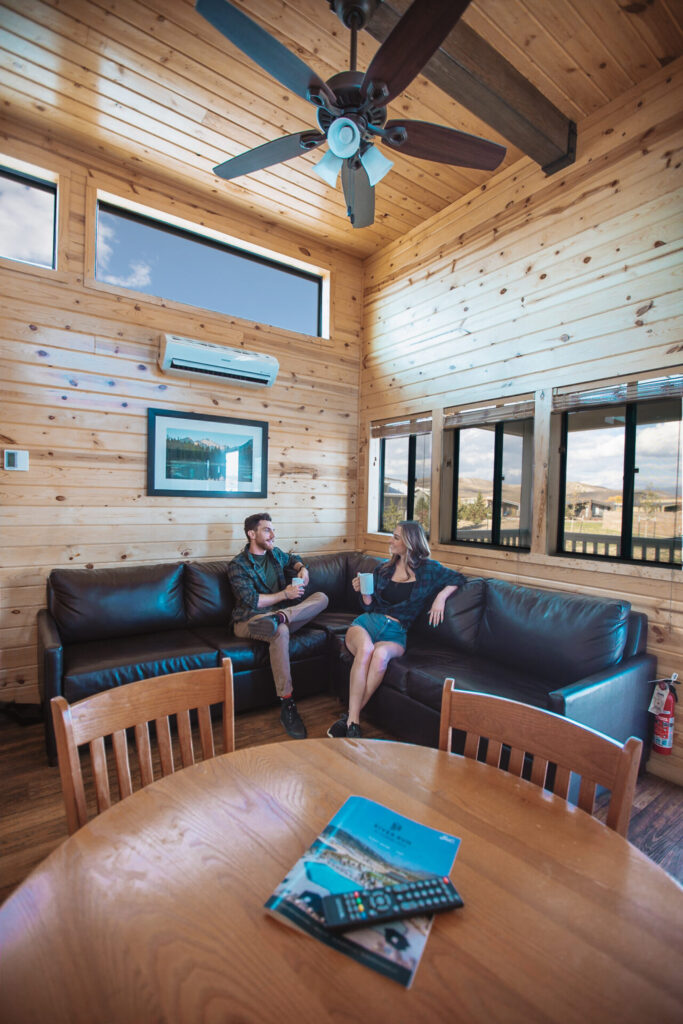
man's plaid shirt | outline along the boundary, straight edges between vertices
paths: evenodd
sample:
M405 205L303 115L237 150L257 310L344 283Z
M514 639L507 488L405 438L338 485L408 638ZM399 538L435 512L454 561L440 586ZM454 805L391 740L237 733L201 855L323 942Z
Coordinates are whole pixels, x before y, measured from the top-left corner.
M247 543L242 552L232 559L228 567L228 576L235 598L235 606L232 613L232 619L236 622L244 621L259 613L258 603L259 595L272 593L271 589L267 586L264 568L249 552L249 547ZM275 563L278 579L278 590L284 590L287 584L296 574L294 566L303 562L301 556L295 553L287 553L276 547L265 555ZM279 607L289 605L286 600L280 604L271 606L266 611L275 611Z

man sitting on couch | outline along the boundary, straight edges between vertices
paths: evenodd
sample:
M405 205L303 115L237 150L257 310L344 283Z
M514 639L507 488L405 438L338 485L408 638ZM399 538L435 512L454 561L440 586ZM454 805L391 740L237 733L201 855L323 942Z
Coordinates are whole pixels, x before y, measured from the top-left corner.
M235 598L235 605L232 616L235 636L260 640L269 643L269 656L277 694L282 702L280 719L287 733L295 739L306 738L306 728L298 713L293 697L289 652L289 634L299 629L326 609L329 598L320 591L300 600L309 581L309 575L299 555L286 553L274 545L275 534L269 513L256 513L245 518L244 529L248 542L241 553L229 563L228 576Z

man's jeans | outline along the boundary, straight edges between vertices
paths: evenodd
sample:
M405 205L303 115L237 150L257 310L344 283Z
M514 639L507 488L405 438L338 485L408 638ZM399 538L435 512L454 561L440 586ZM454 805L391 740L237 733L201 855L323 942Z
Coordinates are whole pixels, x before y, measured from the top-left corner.
M280 698L292 692L292 685L289 652L289 635L301 628L326 609L328 605L328 598L323 592L316 592L295 605L277 610L286 616L288 623L281 623L273 635L266 641L269 645L269 656L277 694ZM277 613L265 611L245 621L234 623L234 634L241 638L255 638L250 630L250 623Z

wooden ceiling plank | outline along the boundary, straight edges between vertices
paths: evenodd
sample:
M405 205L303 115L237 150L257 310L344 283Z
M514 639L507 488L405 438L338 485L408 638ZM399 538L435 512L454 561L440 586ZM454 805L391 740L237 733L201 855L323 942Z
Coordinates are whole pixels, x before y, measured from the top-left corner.
M634 19L626 17L616 3L595 3L595 0L573 0L573 6L577 15L591 28L596 39L603 40L608 50L610 60L618 65L629 79L632 85L660 69L659 63L638 32ZM611 100L616 99L620 92L614 91L610 96Z
M601 106L631 87L633 82L614 58L608 41L603 37L598 36L575 8L575 3L564 0L555 0L551 5L545 0L523 0L525 10L528 14L531 29L539 33L545 31L553 40L558 50L564 50L584 76L588 77L600 93L597 106Z
M461 20L423 70L423 75L475 114L543 166L549 165L562 158L568 151L569 119L528 82L483 39ZM390 0L379 8L366 29L375 39L384 40L408 5L408 0Z

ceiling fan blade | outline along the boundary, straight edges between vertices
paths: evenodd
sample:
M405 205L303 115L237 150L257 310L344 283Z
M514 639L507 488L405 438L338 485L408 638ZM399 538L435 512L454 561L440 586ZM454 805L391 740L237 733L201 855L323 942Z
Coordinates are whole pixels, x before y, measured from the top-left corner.
M506 154L506 148L491 141L444 126L414 120L391 120L386 122L385 129L388 135L382 138L383 143L401 154L460 166L492 171L497 168ZM392 130L404 129L406 134L405 141L401 142L396 138L392 139ZM403 132L395 132L399 136Z
M372 85L378 86L382 82L388 91L383 94L374 93L375 99L374 106L385 105L401 93L422 69L455 25L469 4L470 0L415 0L379 48L366 72L363 84L364 96Z
M354 228L362 228L372 225L374 221L374 189L370 184L367 173L361 164L349 159L344 161L341 172L343 192L347 206L347 213Z
M277 163L284 162L318 147L326 138L324 133L308 130L277 139L245 152L218 165L213 170L218 176L227 180L265 168Z
M306 99L311 99L309 91L324 94L331 103L335 101L334 93L312 69L244 13L226 0L196 0L195 7L197 12L249 57L289 90Z

